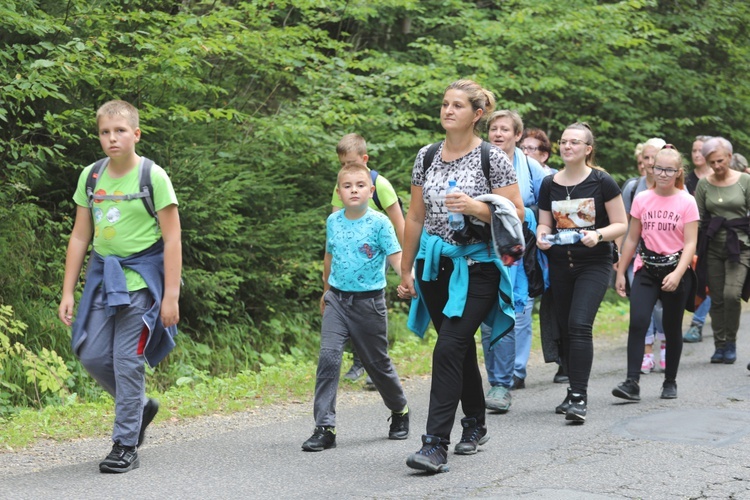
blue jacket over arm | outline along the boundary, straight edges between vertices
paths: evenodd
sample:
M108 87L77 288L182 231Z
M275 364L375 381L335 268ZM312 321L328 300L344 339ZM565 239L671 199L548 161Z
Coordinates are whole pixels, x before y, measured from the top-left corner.
M160 310L164 287L164 242L160 240L146 250L127 257L108 256L104 258L93 250L89 259L84 289L72 330L72 345L74 353L78 355L80 347L88 335L85 328L89 312L93 302L96 291L100 285L103 290L106 314L113 317L119 309L130 306L130 296L126 283L123 268L130 268L142 276L154 301L153 306L143 315L143 320L149 331L144 353L147 363L152 367L157 365L175 346L174 337L177 333L177 327L173 326L165 329L160 319Z

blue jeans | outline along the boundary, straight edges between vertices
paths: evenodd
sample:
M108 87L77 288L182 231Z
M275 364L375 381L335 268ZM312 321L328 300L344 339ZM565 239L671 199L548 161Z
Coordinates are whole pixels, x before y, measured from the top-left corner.
M693 317L692 322L701 326L705 324L706 318L711 306L711 298L708 294L705 299L695 311Z
M534 298L529 298L522 312L517 312L515 328L501 339L495 346L493 350L489 350L491 328L483 323L481 327L482 339L485 361L485 365L490 385L494 387L500 385L508 388L512 385L513 375L523 379L527 376L526 367L530 354L532 339L532 317Z

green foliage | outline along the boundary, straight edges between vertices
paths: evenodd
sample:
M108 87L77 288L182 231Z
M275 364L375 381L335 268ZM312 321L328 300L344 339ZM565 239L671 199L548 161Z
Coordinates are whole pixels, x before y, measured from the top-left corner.
M183 231L184 275L178 348L154 374L160 388L200 372L213 375L257 369L272 357L276 362L295 348L307 355L315 354L320 323L318 308L325 222L337 166L334 146L343 133L358 132L366 138L372 165L386 175L403 197L408 198L411 170L418 147L440 138L439 107L444 88L456 78L473 78L496 94L499 108L518 108L528 126L541 127L556 141L565 125L578 120L590 121L597 137L599 163L619 178L633 170L632 148L650 136L662 136L686 153L695 134L725 135L742 151L750 138L750 83L747 79L749 4L724 0L658 2L654 0L541 2L532 0L475 3L461 0L310 1L84 1L21 0L0 4L0 272L0 303L12 305L18 318L28 325L24 342L45 367L59 362L42 350L59 353L69 370L68 387L90 401L101 394L72 357L67 330L55 319L73 207L72 197L81 168L100 157L93 113L106 99L123 98L140 107L143 136L138 150L166 168L176 188ZM39 402L23 377L16 380L29 401Z
M14 339L24 336L28 326L15 318L12 307L0 304L0 415L10 411L15 406L24 406L30 404L38 407L57 402L69 394L67 384L71 375L64 361L55 351L44 348L35 353Z

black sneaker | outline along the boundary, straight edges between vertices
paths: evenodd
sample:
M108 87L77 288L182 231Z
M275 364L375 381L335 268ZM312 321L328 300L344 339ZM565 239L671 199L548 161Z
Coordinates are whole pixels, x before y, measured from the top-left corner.
M586 420L587 406L586 396L578 393L570 393L569 406L566 413L566 420L575 423L583 424Z
M675 381L665 381L662 386L661 399L677 399L677 385Z
M407 438L409 433L409 411L407 406L403 413L392 412L391 416L389 419L391 422L389 430L389 439L394 440L403 440Z
M336 447L335 436L335 427L329 426L317 426L314 431L311 437L302 444L302 449L305 451L311 451L315 452Z
M632 401L640 401L640 388L638 382L632 379L627 379L612 390L612 395L616 397Z
M373 391L377 390L377 389L375 385L370 376L368 375L366 378L364 386L365 391L366 390Z
M406 462L407 466L411 468L435 473L440 472L449 472L449 467L447 464L447 455L448 441L433 435L422 435L422 441L423 445L421 449L407 458Z
M556 373L553 378L553 383L567 383L569 382L569 378L565 369L563 365L559 365L558 369Z
M486 443L491 438L487 434L487 429L485 425L479 426L477 424L476 418L470 417L466 417L461 420L461 424L463 428L462 436L460 442L456 444L454 451L455 454L462 455L469 455L477 453L477 447Z
M143 413L141 426L138 438L137 447L140 448L145 440L145 432L147 427L153 420L159 410L159 402L155 399L149 398L143 409Z
M570 406L570 402L571 388L567 388L567 393L565 398L563 402L555 408L555 413L557 414L561 414L565 415L567 413L568 409Z
M523 378L518 377L514 375L513 377L513 381L511 386L511 390L524 389L525 387L525 379Z
M122 446L119 442L115 442L109 455L99 464L100 472L105 473L124 473L139 467L140 463L137 453L137 448L134 446Z

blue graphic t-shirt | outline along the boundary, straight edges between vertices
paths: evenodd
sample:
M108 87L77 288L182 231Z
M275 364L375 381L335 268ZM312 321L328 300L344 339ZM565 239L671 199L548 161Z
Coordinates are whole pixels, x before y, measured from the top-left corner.
M386 285L385 273L387 256L401 251L394 229L388 217L369 208L363 216L355 220L350 220L345 217L345 209L331 214L327 220L327 233L326 252L332 255L331 269L328 281L329 285L346 292L363 292L383 289Z

